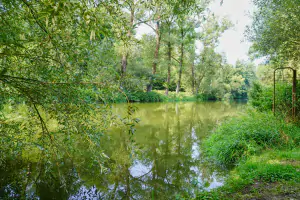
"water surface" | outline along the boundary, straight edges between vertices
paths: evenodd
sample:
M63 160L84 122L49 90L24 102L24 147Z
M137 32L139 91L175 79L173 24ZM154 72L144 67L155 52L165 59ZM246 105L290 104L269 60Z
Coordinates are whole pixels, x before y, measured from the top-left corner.
M26 180L19 178L28 166L16 163L8 163L0 172L0 198L4 192L10 193L10 197L18 198L23 195L33 199L174 199L178 197L191 197L201 190L209 190L222 185L226 172L219 171L204 161L201 152L201 141L210 134L212 129L223 120L239 114L244 109L244 104L238 103L207 102L203 103L189 102L185 103L158 103L136 104L137 110L134 117L139 118L140 122L136 125L134 134L130 135L127 130L112 127L101 139L101 149L109 158L105 164L106 168L101 175L94 173L93 167L85 165L84 161L79 167L74 167L72 159L65 162L64 169L59 172L65 176L64 188L61 186L61 182L54 178L49 178L41 176L37 177L35 182L26 185L26 194L22 193L22 188L11 188L17 182L21 187ZM113 106L114 112L122 116L126 111L126 104L118 104ZM83 157L92 155L79 155Z

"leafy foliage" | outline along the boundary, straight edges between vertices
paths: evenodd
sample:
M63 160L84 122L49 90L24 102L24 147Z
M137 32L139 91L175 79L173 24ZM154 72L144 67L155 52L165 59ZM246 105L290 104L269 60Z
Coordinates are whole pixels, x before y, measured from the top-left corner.
M266 56L270 56L276 60L277 60L279 64L285 61L293 61L296 65L299 58L299 35L298 35L300 26L299 21L299 0L289 0L285 1L275 0L254 0L254 4L257 6L258 10L254 13L252 26L248 29L248 35L249 39L253 42L253 52L257 52L259 55Z
M101 1L92 3L88 1L38 1L14 0L14 1L1 1L1 28L6 31L0 32L0 54L1 58L0 75L0 93L1 99L0 134L0 165L11 159L21 159L34 154L40 157L39 163L42 170L42 164L54 159L58 161L64 157L71 157L75 154L91 154L90 159L85 162L98 166L99 173L104 170L103 164L107 157L100 148L100 138L113 122L117 126L125 125L131 134L135 121L130 118L134 110L130 105L126 117L120 119L112 114L109 98L112 98L123 91L119 89L118 75L114 69L115 60L110 58L114 55L112 40L118 38L117 32L111 22L113 14L120 12L119 8L107 5L115 1ZM74 148L74 144L85 146L85 148ZM54 163L50 163L49 170L54 168ZM115 24L120 23L124 18L120 18Z
M260 111L271 111L273 107L273 95L274 87L272 86L264 86L259 83L255 83L252 88L250 92L250 101L251 105ZM287 118L291 116L292 104L292 88L291 84L287 84L277 83L275 90L276 94L276 110L277 114L284 118ZM296 96L298 101L296 103L296 114L299 118L300 116L299 112L300 104L300 91L296 89L297 93ZM299 83L296 88L300 87Z

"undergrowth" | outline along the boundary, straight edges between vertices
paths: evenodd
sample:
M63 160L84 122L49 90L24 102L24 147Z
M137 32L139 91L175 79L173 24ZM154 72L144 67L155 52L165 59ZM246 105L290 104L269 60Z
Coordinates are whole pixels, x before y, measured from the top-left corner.
M259 111L272 111L273 107L273 103L274 87L273 85L268 86L264 86L259 83L254 83L252 89L251 89L249 94L250 98L250 104ZM292 112L292 86L289 84L277 83L275 90L276 98L276 111L277 115L281 115L282 119L286 117L291 116ZM300 89L296 90L296 97L297 101L296 103L296 107L300 108ZM300 120L300 109L296 109L296 115L299 120ZM300 83L298 83L297 88L300 88Z

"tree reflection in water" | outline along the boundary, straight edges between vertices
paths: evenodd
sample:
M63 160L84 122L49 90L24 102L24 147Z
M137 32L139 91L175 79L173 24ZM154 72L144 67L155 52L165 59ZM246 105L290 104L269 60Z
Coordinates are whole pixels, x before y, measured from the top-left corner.
M59 165L59 169L49 163L40 163L28 160L22 160L6 161L0 171L0 197L6 199L104 199L173 199L177 196L186 197L194 196L198 192L204 189L208 190L222 185L224 174L207 163L203 162L200 146L202 139L206 137L217 123L226 118L237 114L243 109L243 104L227 104L219 102L209 102L205 103L163 103L137 104L138 111L134 114L142 120L136 127L136 133L131 138L126 130L114 128L101 138L101 148L110 159L105 164L107 170L102 173L98 174L95 165L91 165L84 161L89 155L79 155L71 159L62 159L63 165ZM122 103L114 106L114 112L121 114L126 111ZM80 145L76 148L85 148Z

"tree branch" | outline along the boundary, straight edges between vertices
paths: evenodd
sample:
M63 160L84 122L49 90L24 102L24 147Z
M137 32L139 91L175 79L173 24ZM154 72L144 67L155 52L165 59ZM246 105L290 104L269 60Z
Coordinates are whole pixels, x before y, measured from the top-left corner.
M146 22L143 23L145 24L151 28L155 33L156 31L156 29L151 25Z
M173 59L179 63L181 62L175 58L176 57L171 56Z
M35 12L31 7L26 0L22 0L22 1L29 9L34 19L40 28L48 35L49 35L50 39L51 37L45 27L38 21L38 17L36 16Z

